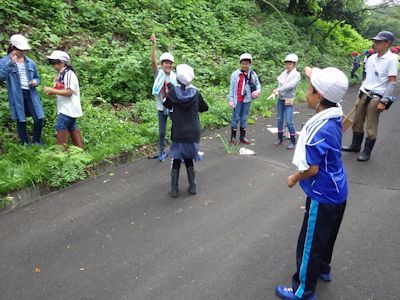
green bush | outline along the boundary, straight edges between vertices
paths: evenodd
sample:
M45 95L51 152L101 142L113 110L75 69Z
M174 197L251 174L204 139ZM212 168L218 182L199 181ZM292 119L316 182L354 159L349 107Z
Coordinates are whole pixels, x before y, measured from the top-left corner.
M54 127L57 115L55 98L44 95L42 88L38 88L46 114L43 135L45 148L19 146L14 123L11 119L4 84L0 82L0 195L22 187L43 182L59 187L86 177L86 167L102 159L157 141L157 118L154 99L151 94L151 87L154 79L150 64L151 43L148 38L153 31L157 34L158 55L164 51L173 52L177 63L188 63L194 67L196 75L195 85L199 88L210 107L208 112L200 114L203 128L214 128L228 124L233 110L226 105L230 74L239 67L238 57L242 52L253 53L255 69L261 81L263 93L252 105L251 114L269 116L275 104L275 100L266 100L276 85L276 78L283 69L283 58L290 52L298 53L300 60L297 68L301 73L305 65L336 66L349 72L352 51L356 50L360 52L370 44L348 25L336 27L326 39L322 40L332 23L319 20L309 27L310 19L306 17L282 14L286 21L278 14L260 10L257 1L241 0L234 1L226 0L160 0L106 0L102 1L88 0L67 1L55 0L3 0L0 5L0 56L6 55L9 36L19 32L27 36L33 49L29 54L38 64L43 86L51 85L55 75L54 69L48 65L45 56L55 49L65 49L70 55L80 83L84 116L77 121L82 131L85 147L84 153L73 147L67 152L62 152L55 146ZM297 93L296 100L303 101L306 84L303 78ZM32 121L28 121L28 127L32 127Z

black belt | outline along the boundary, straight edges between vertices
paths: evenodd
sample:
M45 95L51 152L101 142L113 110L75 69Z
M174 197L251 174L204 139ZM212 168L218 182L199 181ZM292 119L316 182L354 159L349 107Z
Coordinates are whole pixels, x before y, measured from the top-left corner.
M364 94L367 95L367 99L370 100L375 97L377 97L382 98L383 96L373 92L373 91L365 89L366 93L361 90L360 89L359 98L361 98Z

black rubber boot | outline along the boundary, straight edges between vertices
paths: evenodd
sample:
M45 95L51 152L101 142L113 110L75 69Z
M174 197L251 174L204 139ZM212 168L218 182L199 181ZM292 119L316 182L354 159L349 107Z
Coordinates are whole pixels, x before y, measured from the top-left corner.
M171 172L171 184L170 195L173 199L174 198L178 197L178 190L179 172L181 170L177 169L172 169Z
M250 144L250 142L246 137L246 129L244 128L240 128L240 142L244 144Z
M371 152L374 146L376 139L372 139L366 138L366 143L365 141L364 149L362 153L357 159L359 161L368 161L370 157Z
M188 191L190 194L195 195L197 193L196 190L195 172L193 165L192 167L187 167L187 175L189 184Z
M231 128L231 136L230 143L232 144L236 144L237 142L236 137L237 133L237 129L235 128Z
M363 140L364 134L363 132L353 132L353 137L351 145L347 147L345 146L342 147L342 151L351 152L359 152L361 149L361 145Z
M283 132L278 132L278 137L276 141L274 142L274 146L278 146L282 144L283 140Z

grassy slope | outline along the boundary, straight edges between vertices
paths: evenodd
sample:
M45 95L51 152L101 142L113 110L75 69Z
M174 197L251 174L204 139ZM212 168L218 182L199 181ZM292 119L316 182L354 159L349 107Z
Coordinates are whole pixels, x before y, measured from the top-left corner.
M6 29L0 35L0 41L4 56L9 33L21 32L29 37L33 50L29 55L37 61L44 85L50 85L55 73L46 63L45 56L56 48L64 48L71 56L81 84L82 101L85 114L79 121L85 140L86 150L83 154L76 150L64 154L52 145L43 149L25 148L17 145L16 131L9 115L5 87L0 87L0 194L42 181L48 182L54 186L62 186L86 176L84 166L107 157L157 140L157 125L154 103L151 96L152 74L150 66L150 33L156 32L158 39L158 51L170 51L174 53L177 63L188 63L196 69L196 84L202 91L211 107L210 112L202 115L202 125L209 127L222 126L229 120L230 110L226 105L227 86L230 74L238 65L238 56L244 52L251 52L255 58L254 66L263 85L263 96L253 104L253 112L266 114L272 103L266 100L282 67L282 60L287 53L295 52L300 56L299 70L306 65L333 66L343 67L348 71L349 55L352 51L367 48L368 44L351 27L337 28L326 41L321 41L324 32L328 31L330 25L320 20L306 29L307 19L285 15L288 25L279 15L269 12L261 12L255 1L241 0L193 1L189 0L173 1L142 0L130 1L90 1L86 0L68 1L38 1L6 0L1 4L0 25ZM46 114L44 137L46 145L54 144L53 127L56 119L55 100L42 94L42 100ZM114 110L110 103L123 103L131 109ZM304 81L299 88L298 99L303 98L305 85Z

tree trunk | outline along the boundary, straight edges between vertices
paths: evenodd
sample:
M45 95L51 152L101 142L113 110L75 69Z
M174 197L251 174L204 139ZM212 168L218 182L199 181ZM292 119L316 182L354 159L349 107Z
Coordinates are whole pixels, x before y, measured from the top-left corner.
M293 14L294 11L296 7L297 3L297 1L295 0L290 0L288 8L288 12L291 14Z

